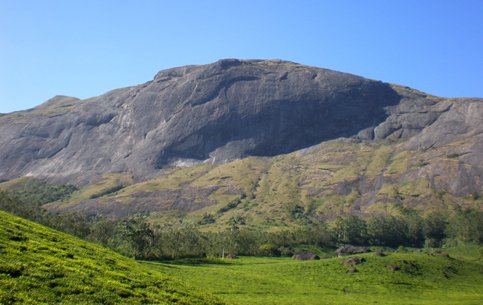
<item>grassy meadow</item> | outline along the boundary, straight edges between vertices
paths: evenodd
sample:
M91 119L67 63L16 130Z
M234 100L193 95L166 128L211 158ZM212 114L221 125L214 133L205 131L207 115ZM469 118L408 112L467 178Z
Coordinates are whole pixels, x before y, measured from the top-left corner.
M186 259L167 261L136 261L99 246L0 211L0 304L283 304L476 304L481 304L483 299L483 247L476 245L466 245L440 250L401 249L394 251L387 249L386 256L377 256L373 253L360 254L361 263L349 264L346 260L351 257L335 258L332 248L319 248L315 246L297 246L295 252L306 250L317 252L324 259L317 261L299 261L288 258L246 257L230 260L208 258Z
M471 258L454 259L438 255L432 255L421 253L392 253L385 257L377 257L371 253L359 255L366 261L356 266L342 264L348 257L324 259L317 261L298 261L287 258L264 258L244 257L233 260L185 260L161 263L144 262L152 269L178 277L185 282L215 295L231 304L352 304L481 304L483 300L483 267L479 251L472 248ZM359 272L351 273L347 272L354 268ZM461 251L454 251L461 255L466 254Z

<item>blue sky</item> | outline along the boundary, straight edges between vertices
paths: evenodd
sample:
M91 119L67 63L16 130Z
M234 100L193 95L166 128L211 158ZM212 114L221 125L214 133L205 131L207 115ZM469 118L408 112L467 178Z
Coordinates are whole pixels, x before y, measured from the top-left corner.
M257 0L222 1L198 0L147 1L141 0L94 1L88 0L71 1L51 0L36 1L18 0L0 0L0 113L33 107L55 95L67 95L83 98L98 95L115 88L143 83L151 79L157 71L175 66L210 63L221 58L278 58L351 73L371 78L409 86L437 95L450 97L463 96L483 97L483 0L440 1L392 0L315 1L305 0L283 1Z

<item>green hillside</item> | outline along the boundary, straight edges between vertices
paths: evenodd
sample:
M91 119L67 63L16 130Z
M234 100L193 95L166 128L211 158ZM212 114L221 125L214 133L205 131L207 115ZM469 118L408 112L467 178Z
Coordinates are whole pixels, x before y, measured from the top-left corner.
M214 298L191 289L168 276L99 246L91 244L70 236L0 211L0 304L146 304L222 304Z
M483 285L483 268L481 257L476 261L463 260L419 253L392 253L385 257L378 257L369 253L358 256L366 260L355 266L344 264L348 257L325 259L318 261L297 261L287 258L257 258L245 257L234 260L219 260L195 262L191 261L164 263L145 263L152 267L156 267L160 270L181 277L184 281L218 296L231 304L247 305L260 304L266 305L273 304L281 305L286 304L415 304L481 304L483 293L481 289ZM352 269L358 271L353 273L347 272Z
M251 157L222 164L210 164L204 163L188 167L165 170L158 178L137 183L125 176L106 174L96 182L73 193L70 198L45 205L51 210L66 211L74 210L120 217L136 213L150 213L153 220L162 223L188 219L200 223L207 214L212 221L203 224L203 230L219 230L227 227L233 219L242 219L246 225L255 228L275 230L298 227L321 220L330 221L349 214L365 216L378 215L398 215L401 206L413 209L424 215L429 212L446 210L450 212L457 207L482 209L483 197L476 193L466 196L457 195L444 190L461 171L463 163L469 173L472 167L464 162L456 152L470 150L471 143L451 143L446 146L422 151L412 151L405 148L406 142L356 143L345 140L329 141L301 151L274 157Z

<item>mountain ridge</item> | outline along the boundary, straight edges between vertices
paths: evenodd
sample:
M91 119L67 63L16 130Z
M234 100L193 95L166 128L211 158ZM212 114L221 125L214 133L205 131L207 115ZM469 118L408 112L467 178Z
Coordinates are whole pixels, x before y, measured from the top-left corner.
M28 111L3 116L0 123L4 140L0 144L0 159L4 165L0 171L0 178L8 179L24 175L55 178L64 177L66 181L84 184L83 178L106 172L131 172L139 179L156 176L157 170L184 159L202 161L209 159L223 162L251 155L268 156L286 153L331 139L358 135L365 140L379 140L388 137L401 123L400 117L410 113L412 119L397 137L408 138L433 121L441 110L431 108L439 99L403 89L395 89L387 84L343 73L276 60L267 61L226 59L208 65L179 67L161 71L149 82L136 86L116 89L100 96L84 100L63 96L57 96ZM380 126L393 113L393 121ZM16 156L20 150L24 159ZM94 149L85 148L89 142ZM114 155L110 147L117 147ZM412 113L418 107L424 110Z
M277 60L247 60L225 59L208 65L179 67L161 71L150 81L140 85L117 89L85 101L60 95L30 110L0 116L0 179L9 180L24 176L31 176L55 182L76 184L82 190L72 196L70 203L50 203L48 208L120 216L135 213L178 211L200 217L202 213L216 214L234 202L265 215L267 206L277 207L300 205L315 218L332 218L341 213L367 213L393 210L392 204L427 207L429 201L441 206L451 205L470 206L475 204L469 196L477 197L482 193L483 169L483 99L473 98L447 99L434 96L406 87L371 80L349 74ZM240 212L235 209L218 215L222 219ZM243 176L229 168L236 168ZM278 221L283 224L284 215Z

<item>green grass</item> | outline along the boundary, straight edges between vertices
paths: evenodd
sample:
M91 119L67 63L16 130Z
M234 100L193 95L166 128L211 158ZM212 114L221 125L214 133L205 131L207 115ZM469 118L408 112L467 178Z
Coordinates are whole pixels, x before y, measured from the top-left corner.
M38 117L50 117L58 115L74 109L89 101L87 100L80 100L76 98L65 96L57 96L53 98L34 108L22 111L18 111L2 115L2 120L0 121L0 125L5 124L28 124L33 118Z
M101 197L106 195L110 195L115 192L108 192L111 190L120 190L124 187L129 185L133 183L132 176L125 174L118 174L110 173L108 174L104 174L101 179L83 189L73 193L69 201L77 201L96 198Z
M62 200L71 196L71 194L77 190L77 188L71 185L62 185L50 184L45 181L31 177L23 177L14 179L0 184L0 192L2 190L11 192L25 202L34 202L39 205L59 200Z
M48 202L44 207L48 208L57 207L57 208L62 207L64 208L75 205L87 200L102 198L104 202L110 200L111 196L123 191L123 189L134 183L132 178L129 174L107 173L104 174L94 182L86 186L71 193L69 197L54 201L54 200Z
M465 244L460 246L450 247L444 250L451 255L453 257L460 259L474 261L483 261L483 247L473 244Z
M101 247L80 240L69 235L58 232L0 211L0 304L169 304L222 304L214 298L188 287L160 272Z
M178 276L191 285L205 289L232 304L386 304L480 304L483 299L483 274L482 261L466 261L419 253L392 253L385 257L377 257L370 253L361 255L366 261L356 266L358 273L346 273L351 267L342 264L343 258L334 258L317 261L297 261L287 258L261 258L245 257L234 260L207 260L196 262L184 261L176 263L161 263L145 262L153 269ZM388 266L401 266L400 271L392 271Z
M390 84L392 88L401 94L411 94L418 95L425 98L430 99L434 101L442 101L446 99L440 97L429 94L412 88L395 84Z

